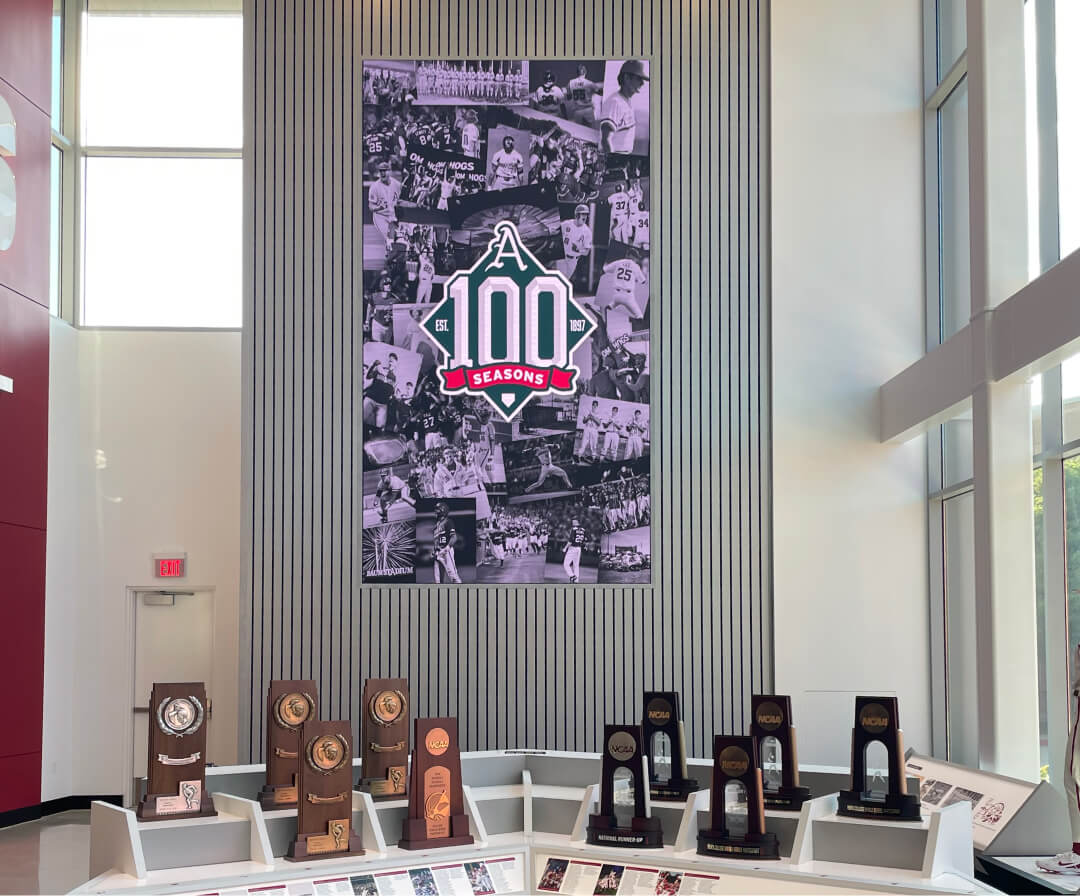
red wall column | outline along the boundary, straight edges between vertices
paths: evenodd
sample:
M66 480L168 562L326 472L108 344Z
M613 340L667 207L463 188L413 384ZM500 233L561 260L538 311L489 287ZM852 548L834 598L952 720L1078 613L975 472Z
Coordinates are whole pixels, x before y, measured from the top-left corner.
M16 701L5 717L4 736L0 745L0 812L36 805L41 799L42 705L43 688L49 341L49 203L51 47L52 0L4 0L0 5L0 97L15 119L15 146L0 146L0 160L15 177L15 233L9 247L0 251L0 377L10 378L14 391L6 391L0 379L0 653L8 682L7 699Z

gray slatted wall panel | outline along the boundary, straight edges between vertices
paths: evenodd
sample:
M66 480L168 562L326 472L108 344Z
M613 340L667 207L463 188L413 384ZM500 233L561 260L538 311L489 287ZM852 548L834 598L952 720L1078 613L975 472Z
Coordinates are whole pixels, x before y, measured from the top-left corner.
M675 8L661 0L247 0L247 232L245 330L245 482L250 541L241 665L241 756L261 759L265 688L270 678L317 678L324 717L359 719L358 693L366 676L407 675L421 715L457 714L466 749L526 747L596 750L604 721L637 720L645 687L674 687L683 693L691 754L707 755L711 733L743 730L750 693L771 683L768 246L768 0L686 0ZM357 370L361 254L351 209L360 207L358 75L363 57L651 57L653 116L653 449L654 587L397 588L360 585L358 496L353 493L360 411Z

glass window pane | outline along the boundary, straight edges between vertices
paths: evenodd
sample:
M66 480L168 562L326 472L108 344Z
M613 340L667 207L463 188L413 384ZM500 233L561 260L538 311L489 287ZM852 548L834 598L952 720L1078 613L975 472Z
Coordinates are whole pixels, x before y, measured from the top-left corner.
M50 226L50 311L55 317L60 315L60 271L61 259L60 255L62 212L61 192L63 153L58 147L53 146L51 156L50 185L50 205L51 211Z
M966 0L937 0L938 74L939 81L952 67L966 47Z
M1064 460L1066 547L1066 572L1068 627L1068 643L1071 648L1080 643L1080 457L1071 457ZM1070 671L1074 677L1078 671L1074 669ZM1072 652L1070 648L1070 662L1072 657Z
M1039 374L1030 381L1031 390L1030 394L1033 455L1039 455L1042 451L1042 375Z
M215 327L241 326L242 164L241 160L90 158L86 160L84 323L91 326Z
M943 342L966 325L970 319L970 295L968 141L968 93L966 76L947 99L938 113L939 126L940 268L941 337Z
M948 488L973 477L972 415L970 411L946 422L942 427L943 447L943 487Z
M1080 354L1063 362L1061 367L1062 387L1063 439L1065 443L1080 439Z
M86 143L91 146L242 147L242 18L234 15L154 16L94 14L95 3L91 0L86 29L83 107Z
M1059 0L1055 5L1055 25L1058 114L1059 222L1060 253L1062 258L1080 248L1080 164L1076 163L1080 155L1080 107L1073 99L1080 90L1080 55L1075 51L1080 37L1080 4L1072 0Z
M58 133L62 133L63 58L63 16L64 0L53 0L52 35L52 85L51 104L52 126Z
M1038 88L1037 43L1035 16L1035 4L1028 2L1024 6L1025 64L1025 120L1028 214L1028 280L1035 279L1041 272L1040 220L1039 165Z
M1033 470L1033 503L1034 523L1037 639L1039 705L1040 776L1049 764L1046 667L1046 652L1045 565L1044 513L1043 498L1043 468L1039 466Z
M946 679L948 746L948 760L977 768L979 764L975 619L974 554L974 494L967 492L944 502L946 642Z

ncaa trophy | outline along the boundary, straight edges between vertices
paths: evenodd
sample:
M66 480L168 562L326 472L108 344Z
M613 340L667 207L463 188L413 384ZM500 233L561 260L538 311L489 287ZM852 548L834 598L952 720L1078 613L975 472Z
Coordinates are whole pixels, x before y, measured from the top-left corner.
M257 798L265 811L297 807L297 801L300 758L300 730L304 722L317 718L318 692L314 680L275 680L270 683L267 700L266 767L266 781Z
M698 832L698 854L741 859L780 859L777 835L765 830L761 772L757 760L757 744L754 737L715 735L713 750L713 774L711 796L711 824L709 829ZM728 825L727 786L734 781L742 785L745 790L747 803L747 829L744 835L733 835Z
M899 821L921 821L920 801L917 795L908 794L904 758L903 739L898 717L898 701L896 697L870 697L858 696L855 703L855 724L852 735L851 789L839 791L837 814L852 817ZM888 763L888 789L885 793L872 791L867 784L866 752L872 742L880 742L886 748Z
M140 821L202 817L217 815L211 796L205 790L206 739L205 708L207 701L204 683L194 683L154 683L150 699L150 734L148 748L148 767L147 792L138 805L136 815Z
M599 813L589 815L586 840L591 844L624 848L662 848L663 840L660 819L651 816L651 804L648 785L647 765L644 750L641 727L636 725L605 725ZM621 824L616 812L616 773L624 769L628 771L633 803L633 813L629 828Z
M362 700L361 749L362 754L361 777L358 788L370 792L374 800L384 800L405 795L408 775L409 721L408 679L368 679L365 683Z
M764 806L770 809L798 811L803 803L811 798L810 788L800 785L797 754L795 729L791 722L791 696L765 695L752 695L750 733L757 743L759 760L764 764L767 738L774 738L779 751L780 773L780 784L772 788L768 782L764 782Z
M696 780L687 778L684 728L681 717L679 692L646 692L644 696L644 716L642 724L647 761L650 795L653 800L684 800L692 793L700 789ZM662 755L665 744L668 750L668 774L661 777L658 760Z
M289 848L285 859L292 861L359 855L364 854L360 836L352 827L351 724L347 721L311 721L304 722L300 734L302 756L298 776L298 793L297 834Z

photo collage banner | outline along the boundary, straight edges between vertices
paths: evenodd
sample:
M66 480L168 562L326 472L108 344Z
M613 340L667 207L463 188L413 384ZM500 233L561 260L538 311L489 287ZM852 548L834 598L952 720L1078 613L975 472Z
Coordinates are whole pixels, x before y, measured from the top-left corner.
M367 60L363 65L362 363L357 365L363 391L362 562L365 583L566 584L638 584L651 582L650 231L649 62L622 60Z

